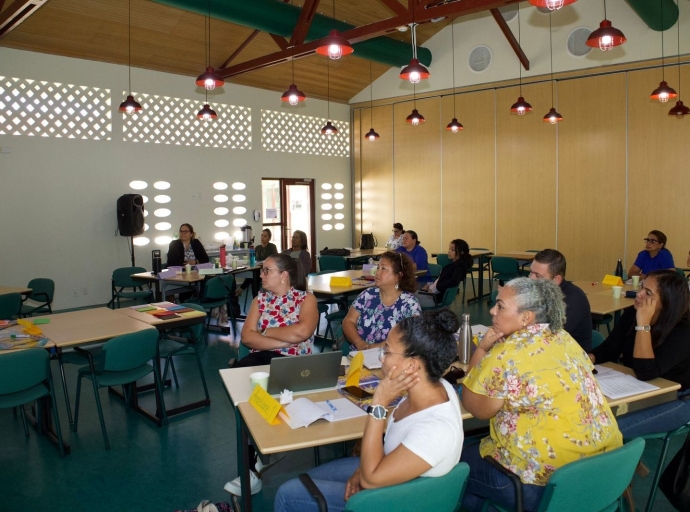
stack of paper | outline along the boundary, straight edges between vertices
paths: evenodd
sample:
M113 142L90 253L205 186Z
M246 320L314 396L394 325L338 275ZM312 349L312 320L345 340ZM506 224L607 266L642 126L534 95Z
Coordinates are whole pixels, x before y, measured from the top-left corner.
M597 374L596 379L605 396L611 399L618 399L659 389L659 387L639 380L634 377L601 365L596 365Z
M285 407L288 416L281 412L279 414L282 419L293 429L306 427L319 419L324 419L330 422L348 419L367 415L364 411L345 398L337 399L315 403L307 398L298 398L290 404Z
M369 349L360 351L364 357L364 366L369 369L377 369L382 367L382 363L379 359L379 351L378 347L373 349ZM351 351L348 357L353 357L359 351Z

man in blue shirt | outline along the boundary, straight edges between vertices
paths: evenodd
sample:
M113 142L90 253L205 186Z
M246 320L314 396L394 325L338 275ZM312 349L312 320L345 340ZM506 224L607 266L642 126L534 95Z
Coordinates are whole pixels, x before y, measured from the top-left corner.
M645 250L641 251L638 255L634 263L628 272L628 278L638 274L642 280L650 272L654 270L675 270L673 256L665 246L667 242L667 237L663 232L656 230L652 230L644 240L646 244Z

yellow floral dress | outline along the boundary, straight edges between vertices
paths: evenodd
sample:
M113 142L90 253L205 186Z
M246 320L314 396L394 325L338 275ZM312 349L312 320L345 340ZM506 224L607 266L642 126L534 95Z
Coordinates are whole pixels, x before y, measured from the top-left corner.
M479 363L469 372L464 381L465 386L475 393L504 401L503 407L490 422L490 437L483 439L480 446L481 457L489 455L519 476L524 484L546 485L551 474L558 468L578 459L614 449L622 445L622 437L614 417L592 373L593 366L589 358L573 338L563 330L553 333L547 324L536 324L514 333L502 342L498 341Z

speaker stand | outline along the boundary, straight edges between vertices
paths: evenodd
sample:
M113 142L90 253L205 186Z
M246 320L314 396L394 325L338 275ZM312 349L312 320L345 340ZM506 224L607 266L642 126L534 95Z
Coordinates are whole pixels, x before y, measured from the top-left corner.
M133 246L134 248L133 241L133 236L130 236L130 247L131 261L132 267L135 267L135 258L134 251Z

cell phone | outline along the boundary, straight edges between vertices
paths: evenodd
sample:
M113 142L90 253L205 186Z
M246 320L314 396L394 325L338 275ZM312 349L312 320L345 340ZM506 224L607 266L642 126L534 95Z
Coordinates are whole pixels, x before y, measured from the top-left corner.
M373 398L373 394L372 394L357 386L347 386L341 389L348 394L359 400L363 400Z

